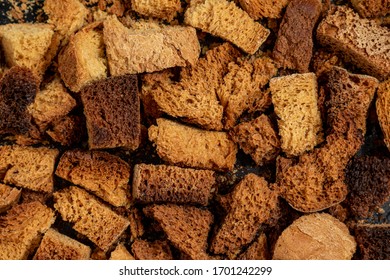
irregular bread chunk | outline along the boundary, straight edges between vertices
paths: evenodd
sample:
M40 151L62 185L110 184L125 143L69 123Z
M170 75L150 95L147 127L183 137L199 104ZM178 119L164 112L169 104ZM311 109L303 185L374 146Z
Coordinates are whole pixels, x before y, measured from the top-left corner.
M243 10L247 12L255 21L262 18L281 18L282 10L286 7L290 0L276 0L278 1L272 0L238 0L239 3Z
M388 79L388 80L379 84L377 92L376 109L380 126L383 134L384 141L388 149L390 150L390 79Z
M131 29L127 28L115 17L109 17L104 22L104 27L103 31L106 50L111 75L115 76L127 74L133 74L147 72L153 72L177 66L181 66L194 65L198 59L200 51L200 45L194 28L186 26L165 26L154 29Z
M390 13L390 1L388 0L352 0L350 1L354 9L363 17L376 17L385 16Z
M355 228L354 227L354 232L360 255L363 260L390 260L390 224L370 224L364 223L362 224L357 224Z
M306 215L299 218L283 231L276 243L273 258L277 260L350 260L356 250L356 241L350 234L347 226L335 218L328 214L324 213L313 213L315 214Z
M33 258L35 260L86 260L90 258L91 248L69 237L58 232L57 230L50 228L45 234L41 241L40 245Z
M59 143L63 146L70 146L79 143L84 137L86 135L85 124L84 120L80 116L74 115L68 115L63 118L59 120L54 122L51 127L45 132L50 136L52 140Z
M150 140L155 144L158 155L164 160L175 165L197 168L221 170L232 170L236 160L237 146L229 137L227 133L223 132L207 131L192 127L187 126L171 120L161 118L157 120L157 126L151 126L148 131Z
M22 260L27 258L39 244L41 237L50 227L54 222L55 218L54 211L38 202L36 202L24 203L15 206L8 211L4 216L0 216L0 260Z
M0 214L6 211L18 202L21 195L21 190L14 188L10 186L6 185L0 183Z
M53 191L54 183L53 177L54 173L56 159L59 153L58 149L54 149L43 147L36 148L13 145L11 146L0 146L0 179L7 184L11 184L36 191L47 192L49 193Z
M184 22L187 24L218 37L220 37L234 44L249 54L254 54L265 41L269 35L270 31L257 22L256 22L244 11L237 7L235 3L224 0L199 0L195 1L191 1L189 8L186 10Z
M164 241L158 240L154 241L150 241L138 239L133 242L131 249L135 259L142 260L172 260L173 258L171 250L167 241L165 239Z
M121 243L116 246L115 250L112 251L110 256L110 260L135 260L135 258L133 257L122 243Z
M135 0L131 0L131 6L133 10L142 15L166 20L171 22L181 10L181 0L171 0L155 1Z

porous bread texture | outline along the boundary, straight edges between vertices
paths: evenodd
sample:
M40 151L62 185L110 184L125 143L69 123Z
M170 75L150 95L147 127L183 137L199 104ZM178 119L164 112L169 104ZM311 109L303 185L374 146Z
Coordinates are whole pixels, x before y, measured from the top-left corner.
M182 9L180 0L169 0L155 1L135 0L131 0L131 8L136 12L144 16L152 17L161 19L169 21L172 21Z
M330 48L334 51L340 53L342 57L351 62L363 70L367 74L375 77L381 80L385 80L390 75L390 50L388 47L390 43L390 31L388 28L379 26L375 21L361 18L350 8L343 6L335 6L330 10L325 18L321 22L318 27L316 32L318 42L322 45Z
M173 258L171 250L169 245L167 241L163 240L149 241L140 239L136 239L133 243L131 247L132 252L135 257L135 259L140 260L172 260Z
M227 215L223 220L212 239L210 250L216 254L224 254L231 258L235 258L245 246L252 242L260 228L261 224L265 223L277 213L278 205L278 193L269 189L267 181L262 177L250 173L243 178L235 187L229 199L229 205Z
M262 114L254 120L247 122L242 122L233 128L229 133L233 139L246 154L249 154L257 165L263 165L275 159L280 151L280 139L271 122L271 121L267 115Z
M54 207L61 216L63 220L73 224L73 229L84 235L105 252L116 242L129 225L129 220L115 212L109 207L98 200L92 195L88 193L84 190L74 186L72 186L54 193Z
M191 1L189 6L185 13L184 23L226 40L232 43L244 51L250 54L254 54L266 40L271 32L259 23L254 21L247 13L238 7L237 7L235 3L224 0L200 0L198 1Z
M42 235L48 230L55 220L55 215L53 210L43 205L39 202L35 201L36 202L24 203L12 207L5 215L0 216L0 260L22 260L27 258L39 244Z
M111 77L97 81L83 88L81 95L81 100L84 107L84 114L86 118L86 123L88 135L88 144L90 149L125 148L129 150L136 150L140 144L141 126L140 100L138 90L138 80L136 75L125 75L121 76Z
M144 211L149 216L156 220L166 234L169 241L178 249L185 254L191 259L196 260L201 260L210 259L206 252L208 235L213 221L213 214L208 210L202 209L192 206L181 206L173 204L167 204L165 205L153 205L145 207Z
M0 178L4 183L30 189L35 191L39 191L49 193L53 191L54 185L54 181L53 177L54 173L56 159L59 153L58 149L53 149L45 147L40 147L36 148L32 147L13 145L0 146Z
M280 18L282 14L283 9L286 7L290 0L276 0L278 1L272 0L238 0L238 2L244 11L255 20L263 18Z
M25 67L31 70L41 79L47 68L50 64L56 53L58 48L58 41L55 35L53 25L44 23L18 23L14 24L0 25L0 39L6 62L9 67L16 66Z
M63 46L67 44L70 37L73 34L85 25L86 21L89 11L79 0L45 0L44 2L43 9L48 18L47 22L55 26L54 30L56 31L59 36L59 40L61 41L61 45Z
M129 185L130 173L130 166L120 158L103 151L85 151L76 149L78 150L67 150L61 157L56 170L56 175L76 185L78 185L93 193L104 200L117 207L124 206L129 206L130 202L130 189Z
M337 219L326 213L313 213L315 214L305 215L296 220L282 232L276 243L273 255L273 260L350 260L356 250L356 242L354 238L349 232L348 227Z
M364 223L362 224L357 224L354 228L354 233L357 244L360 257L364 260L390 260L390 224L370 224Z
M113 251L112 251L110 256L110 260L134 260L136 259L132 256L124 245L123 243L119 243Z
M38 91L36 95L33 103L28 106L28 110L32 116L35 122L42 131L46 130L49 124L55 121L60 119L68 114L76 105L76 100L69 94L59 78L55 78L55 79L46 85L42 90Z
M21 195L21 190L7 185L3 184L0 183L0 214L7 211L9 209L13 206L18 202Z
M86 134L85 128L85 124L81 116L75 115L68 115L63 118L59 120L52 123L50 128L46 130L46 134L49 135L52 140L59 143L63 146L70 146L79 143L83 138Z
M115 16L106 18L103 24L104 25L103 32L110 74L114 76L147 72L153 72L177 66L181 66L194 65L198 59L200 51L200 45L194 28L187 26L162 26L159 28L130 29L125 27Z
M322 11L322 0L292 0L287 7L278 31L278 35L272 53L273 57L280 67L297 70L300 73L304 73L309 72L309 65L311 60L313 49L313 31L316 23Z
M135 207L133 207L129 209L129 213L128 218L130 222L130 241L134 241L134 240L143 236L145 232L145 228L142 220L143 218L142 211Z
M359 157L356 157L350 161L346 170L346 182L349 191L344 205L349 209L349 214L353 216L356 219L360 219L369 218L376 209L381 206L390 199L390 159L371 156L363 156Z
M103 79L107 77L107 60L105 54L105 49L102 32L100 29L101 23L97 22L86 26L70 37L69 42L61 51L58 56L58 70L65 85L73 92L78 92L85 86L95 81Z
M244 252L237 257L237 260L268 260L269 258L267 239L266 235L263 233L259 235L259 236Z
M33 103L39 89L38 86L39 82L37 76L30 70L24 67L15 66L6 71L0 81L0 134L26 135L31 130L32 126L32 117L28 110L28 106Z
M195 204L207 206L215 190L215 172L210 170L200 170L188 168L182 168L174 166L164 165L138 164L134 166L132 186L132 199L138 202L145 203L155 203L168 202L182 204Z
M358 12L360 16L365 17L376 17L385 16L390 13L390 1L388 0L352 0L350 1L354 9Z
M149 140L153 142L156 147L158 155L165 161L174 165L197 168L221 170L232 170L236 160L237 147L235 143L231 140L226 132L208 131L184 125L168 119L158 118L157 125L150 126L148 132L149 136Z
M388 79L388 80L379 84L377 92L376 107L376 111L378 116L378 120L383 134L383 138L384 142L389 150L390 150L390 79Z
M60 233L56 230L52 228L49 228L43 237L39 246L33 258L35 260L89 260L91 252L91 248L65 235Z
M318 78L321 78L325 76L327 72L331 70L333 66L338 66L343 68L345 66L344 65L341 59L338 55L323 48L320 48L315 51L312 57L311 64L312 68L314 72Z
M275 112L278 118L279 133L281 138L281 148L288 156L296 156L311 150L322 141L322 123L320 113L318 106L318 93L317 79L314 73L307 73L303 74L295 74L273 78L270 82L270 87L272 95L272 100Z
M361 131L362 135L364 136L366 132L366 121L369 107L374 97L375 92L378 85L378 80L375 78L367 75L353 74L342 68L334 66L327 75L326 89L328 94L328 100L326 104L327 108L327 123L331 130L340 133L345 133L348 128L347 123L351 121L355 123L357 129Z

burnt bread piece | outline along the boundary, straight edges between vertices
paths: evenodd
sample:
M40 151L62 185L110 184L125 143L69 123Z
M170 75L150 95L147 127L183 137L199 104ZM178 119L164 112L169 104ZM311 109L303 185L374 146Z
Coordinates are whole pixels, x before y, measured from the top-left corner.
M138 90L138 80L136 75L125 75L123 76L111 77L95 82L90 85L84 87L81 93L81 98L84 108L84 112L88 135L88 144L90 149L123 148L131 150L137 149L140 143L140 136L141 130L140 121L140 102Z
M132 197L135 201L143 203L156 203L167 202L183 204L196 204L204 206L208 205L211 199L216 186L215 176L215 172L210 170L200 170L188 168L182 168L174 166L164 165L138 164L134 166L132 186Z
M311 60L313 49L313 31L322 11L322 0L291 0L288 5L279 28L276 42L273 49L272 55L279 67L297 70L300 73L304 73L309 72L309 65Z
M17 204L21 195L21 190L7 185L3 184L0 183L0 214L7 211L9 209L16 204Z
M23 67L15 66L5 72L0 81L0 134L12 134L14 135L27 134L31 128L32 124L32 117L28 109L28 106L33 103L39 88L39 81L36 75L28 69Z
M130 166L124 161L118 157L102 151L85 151L77 149L78 150L67 150L60 158L55 174L60 177L84 188L90 191L99 197L116 207L123 206L128 206L130 203L130 189L129 185L130 175Z
M357 224L354 228L354 233L358 248L361 259L366 260L390 260L390 224L373 224L363 223L361 224Z

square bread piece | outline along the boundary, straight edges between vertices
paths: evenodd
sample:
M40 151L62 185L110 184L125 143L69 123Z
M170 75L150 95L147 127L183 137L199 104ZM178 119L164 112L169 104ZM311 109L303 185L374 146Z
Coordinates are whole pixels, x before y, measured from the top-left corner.
M88 143L90 149L124 148L131 150L137 149L140 143L141 126L140 125L141 118L140 113L140 100L138 90L138 83L137 76L133 75L125 75L123 76L112 77L95 82L88 86L84 87L81 93L81 98L84 108L84 114L86 118L86 122L88 134Z

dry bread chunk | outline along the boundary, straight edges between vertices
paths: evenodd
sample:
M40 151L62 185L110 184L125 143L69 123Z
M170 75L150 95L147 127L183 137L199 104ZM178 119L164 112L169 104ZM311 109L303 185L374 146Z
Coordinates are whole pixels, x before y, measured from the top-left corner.
M223 132L208 131L184 125L167 119L159 118L157 121L157 126L151 126L148 131L150 141L154 142L159 156L164 160L172 164L182 166L197 168L221 170L232 170L236 160L237 146L229 137L227 133Z
M223 77L228 71L228 67L229 63L234 61L239 55L239 51L227 42L207 51L205 57L200 58L194 66L190 67L182 68L180 74L180 81L176 82L171 79L170 74L165 72L148 74L144 77L141 96L145 109L148 110L154 105L156 111L162 111L174 117L178 117L187 122L198 125L206 129L217 130L222 130L223 107L218 100L217 91L223 82ZM151 112L153 116L157 112Z
M84 26L89 12L87 8L78 0L45 0L44 3L43 9L46 14L48 18L47 22L55 26L55 30L58 34L62 46L66 45L68 41L70 36Z
M78 232L84 235L97 245L102 251L107 251L117 240L129 225L129 221L109 208L109 207L98 200L92 195L88 193L84 190L74 186L70 187L54 193L54 208L58 211L62 218L64 220L73 224L73 228Z
M115 76L127 74L132 74L157 71L177 66L181 66L194 65L198 59L200 51L200 45L194 28L186 26L163 26L159 28L130 29L125 27L116 17L109 17L104 22L103 35L104 33L104 41L106 45L106 51L111 75Z
M243 10L247 12L255 21L262 18L280 18L281 16L282 10L286 7L290 0L276 0L278 1L272 0L238 0L239 3Z
M245 153L250 155L256 164L262 165L275 159L279 153L280 147L280 141L279 137L277 133L274 129L269 117L263 114L257 118L249 122L242 122L233 128L230 132L230 134L234 142L236 142L239 146Z
M357 224L354 229L354 233L358 247L360 255L363 260L390 260L390 224L370 224L364 223L362 224Z
M138 91L137 75L125 75L123 76L112 77L97 81L83 88L81 94L81 98L84 108L84 114L86 118L86 122L88 134L88 144L90 149L97 149L123 147L132 150L137 149L140 143L140 136L141 130L140 123L141 119L140 112L140 101Z
M318 78L321 78L327 74L327 72L331 70L333 66L335 66L344 67L343 63L340 57L336 54L332 52L330 52L326 49L320 48L315 51L312 57L312 62L311 60L312 67L314 72Z
M130 166L124 161L118 157L102 151L67 150L61 157L56 170L56 175L60 177L84 188L92 192L99 197L117 207L122 206L128 206L130 202L130 188L128 184L130 177Z
M327 122L331 129L336 132L345 133L348 128L347 123L352 120L355 124L357 129L360 130L364 136L366 132L366 121L369 107L378 85L378 80L370 76L349 73L348 71L335 65L328 74L326 88L328 92L329 98L327 102Z
M390 150L390 79L388 79L388 80L379 84L377 92L376 109L380 126L383 134L383 139L388 149Z
M59 78L56 78L37 93L34 101L28 108L29 111L34 119L35 122L42 131L44 131L50 123L59 119L65 116L76 106L76 102L73 97L69 94Z
M28 110L28 106L33 103L38 91L38 78L31 71L26 68L16 66L9 69L11 70L6 71L0 81L0 134L15 134L13 135L27 134L32 126L32 117Z
M35 260L85 260L89 259L91 252L91 248L67 236L60 233L56 230L51 227L44 235L40 244L33 258Z
M390 199L390 158L379 158L371 156L361 156L363 157L354 158L348 165L346 172L346 181L349 191L346 201L345 201L350 213L356 218L369 218L377 207L381 206Z
M16 66L25 67L31 70L41 79L56 53L58 46L58 41L54 33L54 26L50 24L38 23L21 23L17 24L0 25L0 40L4 53L6 62L9 67Z
M39 244L41 237L50 227L54 222L55 218L54 211L47 207L36 201L36 202L25 203L17 205L10 209L4 216L0 216L0 260L22 260L27 258Z
M265 41L269 35L270 31L255 21L244 11L237 7L235 3L224 0L198 0L196 1L191 1L189 8L186 10L184 22L187 24L218 37L220 37L234 44L249 54L254 54Z
M322 139L322 125L320 113L318 106L318 89L316 77L314 73L307 73L305 74L296 74L273 78L270 82L270 87L272 94L272 100L278 119L279 133L281 137L281 148L286 154L296 156L313 149L316 145L320 143Z
M122 243L119 243L116 247L111 253L110 258L110 260L135 260L135 258L133 257Z
M132 187L132 198L139 202L146 203L153 203L166 202L188 204L198 204L204 206L208 205L213 193L215 186L215 175L213 171L207 170L199 170L187 168L182 168L174 166L162 165L136 164L134 167Z
M263 232L244 252L238 256L237 260L268 260L269 258L267 239L266 235Z
M283 231L276 243L273 255L273 259L278 260L350 260L356 250L356 241L350 234L347 226L335 218L328 214L324 213L313 213L315 214L306 215L299 218Z
M390 1L388 0L352 0L350 1L354 9L363 17L376 17L385 16L390 13Z
M53 184L54 186L53 178L55 166L55 162L59 152L58 150L44 147L38 147L38 148L13 145L11 146L8 145L0 147L0 179L7 184L11 184L36 191L47 192L49 193L53 191Z
M144 210L148 215L157 221L166 234L169 241L177 248L185 254L191 259L195 260L210 259L206 252L207 246L207 240L211 225L213 221L213 216L210 211L201 209L191 206L182 206L171 204L166 205L154 205L145 207Z
M105 51L102 31L100 29L102 25L97 22L86 26L75 34L70 37L69 42L60 52L58 58L58 70L66 86L73 92L78 92L85 86L93 82L107 77L107 60L105 55Z
M230 197L230 203L227 215L222 222L211 242L211 251L217 254L225 254L230 258L234 258L242 249L246 245L253 241L260 228L261 224L265 223L277 213L278 207L278 193L269 189L268 184L265 179L254 174L250 173L244 177L234 189Z
M309 65L311 60L313 48L313 31L316 23L322 11L322 0L292 0L288 5L279 29L278 32L278 36L273 49L273 56L276 62L283 68L294 69L301 73L305 73L309 71Z
M366 73L380 79L386 79L390 73L390 50L388 47L390 43L390 32L388 28L379 26L375 21L360 18L352 9L344 6L336 6L331 9L328 14L319 25L317 29L317 38L321 45L329 47L333 50L340 53L346 58L360 68Z
M0 183L0 214L8 210L9 209L18 202L21 195L21 190L18 189L7 185L3 184Z
M135 259L140 260L172 260L173 258L171 250L169 245L166 240L147 241L147 240L138 239L133 242L131 248L132 252L135 257Z
M171 0L155 1L135 0L131 0L131 6L133 10L142 15L166 20L171 22L181 10L181 0Z
M74 115L68 115L63 118L59 120L52 123L51 128L45 131L54 141L59 143L63 146L70 146L79 143L83 138L86 134L84 120L80 116Z

